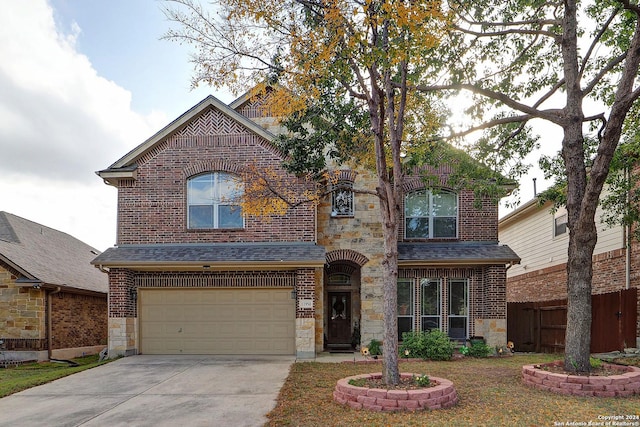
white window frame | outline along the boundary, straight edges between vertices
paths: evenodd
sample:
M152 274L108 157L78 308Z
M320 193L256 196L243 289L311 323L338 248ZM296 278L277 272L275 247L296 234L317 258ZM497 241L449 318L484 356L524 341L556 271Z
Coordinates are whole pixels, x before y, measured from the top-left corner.
M238 179L235 175L224 172L209 172L190 177L187 181L187 228L191 230L224 229L235 229L244 228L245 224L241 208L234 200L241 194L242 190L238 184L233 191L227 191L228 194L221 194L221 190L220 185L222 178L239 183ZM199 206L212 206L212 213L211 226L193 226L191 219L191 208ZM241 225L229 227L220 225L220 208L230 206L240 210ZM195 191L195 183L206 177L210 177L211 185L210 195L207 196L210 198L210 203L198 203L192 199L196 199ZM229 198L230 194L233 197Z
M405 195L404 217L404 235L406 240L435 239L457 239L459 232L459 220L458 216L459 212L459 195L453 191L441 190L435 192L431 190L420 190L409 193ZM435 215L434 205L433 201L436 196L443 193L453 195L455 196L455 215ZM434 220L437 218L453 218L455 221L455 231L454 236L448 236L444 237L440 236L434 236ZM407 199L422 194L425 196L426 210L428 212L428 216L412 216L408 215L407 206ZM424 219L428 219L428 236L408 236L407 229L407 224L410 219Z

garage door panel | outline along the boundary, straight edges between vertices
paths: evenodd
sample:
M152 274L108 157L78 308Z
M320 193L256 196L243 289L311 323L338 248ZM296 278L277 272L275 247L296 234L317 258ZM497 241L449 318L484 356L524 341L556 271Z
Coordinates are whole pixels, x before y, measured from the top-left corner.
M291 289L140 289L140 318L141 352L148 354L293 354L295 349L295 302L290 298Z

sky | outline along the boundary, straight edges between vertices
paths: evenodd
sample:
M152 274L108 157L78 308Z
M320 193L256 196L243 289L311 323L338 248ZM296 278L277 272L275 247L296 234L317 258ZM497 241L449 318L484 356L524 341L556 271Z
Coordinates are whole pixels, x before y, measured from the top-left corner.
M0 174L0 211L5 211L67 233L102 251L116 243L116 189L106 184L94 173L107 167L210 94L227 103L236 98L232 94L207 87L190 89L192 66L189 62L190 47L160 39L170 26L162 11L164 2L157 0L0 0ZM533 197L532 176L538 176L538 192L544 188L541 173L535 171L522 179L521 201L525 202Z

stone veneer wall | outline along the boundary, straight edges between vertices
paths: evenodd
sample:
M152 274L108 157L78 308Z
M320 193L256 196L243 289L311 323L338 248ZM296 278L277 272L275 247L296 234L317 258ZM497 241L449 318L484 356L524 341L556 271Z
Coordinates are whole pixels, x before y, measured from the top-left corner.
M0 264L0 338L41 339L46 338L46 324L45 291L43 290L16 286L15 282L17 275Z
M372 338L381 339L383 335L383 298L381 261L383 256L381 248L383 239L378 200L375 196L356 192L360 190L369 191L377 186L376 174L358 169L353 185L355 193L354 217L340 218L331 217L331 198L327 197L320 201L318 208L318 243L326 248L327 252L343 250L352 250L365 256L369 261L360 268L361 286L360 292L361 302L361 343L368 343ZM470 284L472 296L470 309L469 334L474 335L486 334L488 342L500 345L506 345L506 291L505 287L506 273L504 265L482 267L436 268L441 277L472 277ZM461 191L459 195L459 240L464 241L497 241L497 208L487 201L479 210L474 205L474 196L472 191ZM318 305L316 316L316 351L322 351L324 322L323 305ZM405 190L410 191L424 188L424 182L413 177L407 183ZM316 296L324 295L324 288L316 290ZM462 276L460 272L465 270L474 272ZM398 239L403 240L402 227Z
M381 339L383 334L382 305L382 272L381 268L382 254L380 250L383 236L379 213L379 202L375 196L356 193L354 199L354 217L331 217L331 197L326 197L320 201L318 208L318 244L324 246L327 252L346 250L354 251L366 257L368 261L360 270L360 313L361 343L368 343L372 338ZM369 190L375 187L377 180L374 175L365 171L359 171L353 184L354 191L363 190ZM316 313L316 351L321 352L323 348L323 337L325 324L324 317L324 306L318 303ZM324 296L324 288L321 283L315 294ZM353 324L358 319L352 319Z

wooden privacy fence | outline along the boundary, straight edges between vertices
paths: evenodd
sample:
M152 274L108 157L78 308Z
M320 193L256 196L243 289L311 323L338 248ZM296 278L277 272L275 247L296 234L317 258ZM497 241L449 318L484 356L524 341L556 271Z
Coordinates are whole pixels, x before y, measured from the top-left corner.
M508 303L507 318L508 340L514 342L515 351L554 353L564 351L567 310L567 299L540 302ZM636 288L609 293L592 296L591 352L595 353L621 350L627 347L636 347L636 337L638 301Z

